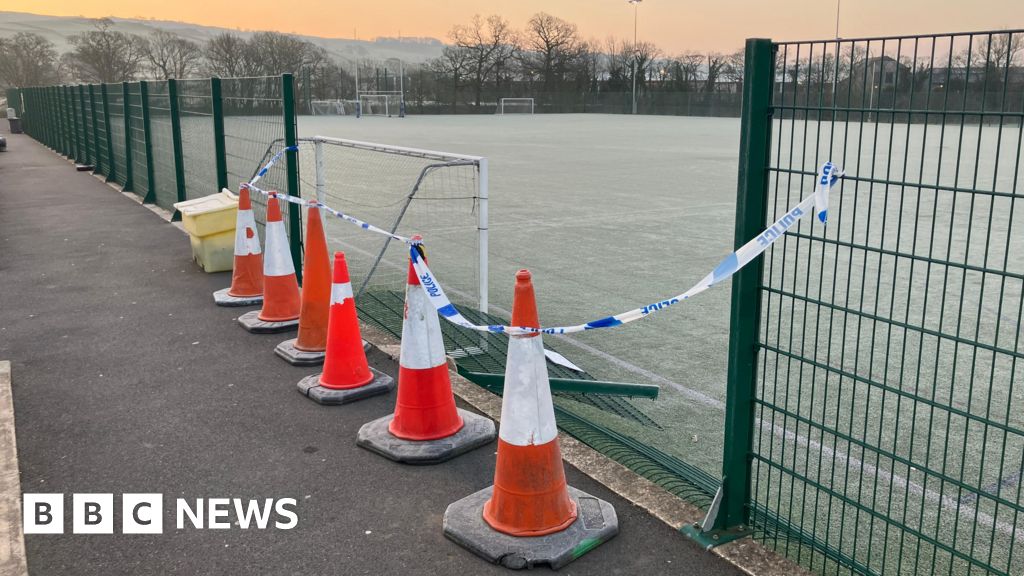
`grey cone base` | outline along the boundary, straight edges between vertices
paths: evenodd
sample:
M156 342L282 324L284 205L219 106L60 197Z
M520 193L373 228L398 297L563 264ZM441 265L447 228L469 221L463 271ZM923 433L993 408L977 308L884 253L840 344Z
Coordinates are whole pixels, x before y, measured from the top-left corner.
M263 299L262 295L245 297L236 297L228 294L230 288L224 288L213 293L214 300L216 305L226 307L243 307L257 305L262 305Z
M316 402L323 405L342 405L389 392L394 389L395 384L393 378L371 367L369 368L374 377L371 382L361 387L341 390L326 388L320 385L319 381L321 374L315 374L302 379L298 384L299 392Z
M463 427L453 435L442 439L423 441L405 440L392 435L388 428L395 415L392 414L370 422L361 427L357 436L357 445L395 461L408 464L427 465L440 463L490 443L496 438L497 434L494 422L488 418L461 409L457 410L464 423Z
M523 569L541 565L548 565L553 569L559 569L615 536L618 532L617 516L612 506L606 502L574 488L568 487L569 496L577 504L578 516L575 522L563 531L540 537L515 537L493 530L482 517L483 506L492 495L493 485L450 505L444 515L443 524L445 536L490 562L514 569Z
M274 351L276 355L292 365L301 367L322 365L324 361L325 355L325 351L306 351L298 349L296 346L297 339L293 338L280 343L276 346Z
M260 320L258 316L260 312L254 310L241 315L237 320L240 325L246 330L251 333L258 334L270 334L296 330L298 326L298 319L279 322L272 322Z
M322 365L325 359L325 351L317 352L299 350L296 346L297 338L293 338L280 343L275 349L275 354L293 366L298 366L302 367ZM362 342L364 352L369 350L370 344L364 340Z

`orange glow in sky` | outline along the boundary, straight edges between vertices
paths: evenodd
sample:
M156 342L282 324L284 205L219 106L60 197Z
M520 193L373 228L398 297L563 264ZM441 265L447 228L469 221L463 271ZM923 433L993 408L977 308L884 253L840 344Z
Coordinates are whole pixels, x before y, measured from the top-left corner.
M474 0L304 0L289 3L279 0L248 0L242 3L213 0L175 0L171 2L141 2L137 0L5 0L2 10L54 15L96 17L111 16L179 21L247 30L272 30L326 37L371 39L380 36L428 36L446 40L451 25L465 22L474 14L500 13L521 29L531 14L542 10L577 24L585 38L602 41L610 36L633 38L633 7L624 0L525 0L493 2ZM689 49L729 51L740 47L746 37L768 37L778 40L827 39L835 36L836 0L713 0L700 2L679 0L644 0L638 5L639 39L654 41L664 51L672 55ZM1024 5L1018 0L845 0L842 5L840 35L844 37L999 29L1024 26Z

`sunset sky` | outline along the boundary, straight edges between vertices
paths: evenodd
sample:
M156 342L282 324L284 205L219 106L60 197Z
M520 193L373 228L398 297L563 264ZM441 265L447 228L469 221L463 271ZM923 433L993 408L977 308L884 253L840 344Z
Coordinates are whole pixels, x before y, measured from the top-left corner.
M217 0L176 0L172 2L141 2L137 0L81 0L67 1L5 0L1 9L51 15L98 17L111 16L172 20L241 29L271 30L329 37L371 39L378 36L430 36L445 40L451 25L464 22L474 14L500 13L520 28L533 12L545 11L578 24L584 37L601 40L610 36L633 37L633 8L624 0L518 0L514 1L454 0L306 0L285 3L280 0L248 0L240 3ZM830 38L834 36L836 1L784 0L766 1L744 0L716 0L701 2L678 0L645 0L638 6L640 40L652 40L670 54L688 49L730 51L741 46L745 37L759 36L782 40ZM844 37L999 29L1024 27L1024 3L1018 0L843 0L840 33Z

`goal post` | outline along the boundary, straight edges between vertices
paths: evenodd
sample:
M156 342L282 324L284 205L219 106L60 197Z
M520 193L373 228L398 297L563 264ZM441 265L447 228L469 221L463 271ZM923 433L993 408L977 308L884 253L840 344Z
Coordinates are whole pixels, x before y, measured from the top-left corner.
M453 302L486 312L488 307L488 163L485 157L320 136L300 139L300 158L303 165L315 167L315 176L302 184L316 188L303 190L303 197L315 197L326 204L362 220L404 236L422 234L431 266L442 280ZM408 272L408 247L387 237L367 232L340 220L327 218L325 228L330 248L345 250L358 305L400 309Z
M360 111L359 115L394 117L405 117L404 101L401 92L360 92L358 99Z
M355 102L338 99L333 100L314 100L310 101L310 113L314 116L334 116L355 115Z
M534 98L500 98L498 105L497 112L499 115L512 114L534 114L535 110L535 105Z

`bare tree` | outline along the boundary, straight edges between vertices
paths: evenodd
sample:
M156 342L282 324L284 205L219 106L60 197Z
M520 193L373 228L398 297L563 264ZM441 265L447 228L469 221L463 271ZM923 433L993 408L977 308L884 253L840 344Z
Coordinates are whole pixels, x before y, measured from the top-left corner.
M160 79L186 78L199 70L201 49L196 43L164 30L158 30L147 40L145 56L154 76Z
M727 57L719 53L716 52L712 53L708 53L706 57L706 73L703 92L709 93L714 92L720 77L727 63Z
M57 60L57 53L53 44L38 34L21 32L10 38L0 38L0 86L21 87L38 86L58 81Z
M135 79L141 71L147 42L139 36L127 34L113 30L113 23L108 19L95 20L94 30L71 36L69 40L74 49L68 54L68 62L75 76L81 81L106 83L127 81Z
M467 50L453 46L449 46L444 48L441 56L430 61L428 65L434 73L445 79L452 89L452 113L456 112L459 90L462 85L463 78L468 74L472 58Z
M226 32L213 37L205 44L203 52L205 59L205 73L211 76L225 78L259 75L261 66L256 54L248 42L239 36Z
M541 79L545 91L551 91L563 78L585 51L586 45L579 37L576 25L551 15L542 12L532 16L528 22L526 35L524 41L524 49L528 51L524 61L528 71Z
M485 84L500 70L505 67L518 50L516 35L506 20L497 15L488 16L485 20L476 14L469 24L454 26L449 35L455 46L463 50L469 59L470 76L474 92L475 106L480 107Z
M307 57L315 47L310 43L292 35L275 32L258 32L249 40L250 50L258 56L258 61L262 63L261 75L276 75L284 73L297 73L307 61Z

